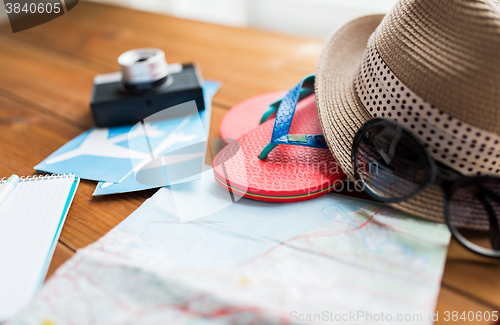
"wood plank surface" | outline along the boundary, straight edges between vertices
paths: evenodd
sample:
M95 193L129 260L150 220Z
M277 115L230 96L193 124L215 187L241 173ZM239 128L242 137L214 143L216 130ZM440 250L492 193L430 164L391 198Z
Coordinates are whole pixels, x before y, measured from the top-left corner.
M65 143L93 125L89 107L90 92L93 78L96 74L118 70L117 57L124 51L139 47L157 47L165 50L168 62L198 62L205 78L220 80L224 84L214 99L210 137L218 137L218 126L228 108L253 95L291 87L304 75L314 70L322 45L322 41L273 34L257 30L232 28L90 3L81 2L73 11L51 22L23 32L12 34L8 26L0 26L0 155L3 159L0 165L0 175L20 174L29 175L34 173L33 167ZM119 223L156 191L153 190L95 198L91 196L97 182L82 181L80 185L66 222L50 268L49 275L78 249L95 241ZM500 262L479 257L469 252L453 240L449 249L437 311L456 310L461 311L493 309L500 309Z
M38 109L47 112L61 120L70 120L72 124L82 129L88 128L93 125L92 117L89 111L89 103L93 77L102 71L91 69L78 65L75 60L68 59L65 55L36 46L30 44L18 39L17 35L10 35L0 34L0 52L3 60L0 72L0 84L2 89L19 98L30 102L30 106L36 105Z
M48 270L46 280L50 278L52 276L59 266L63 264L63 263L74 255L74 251L69 248L60 242L58 242L54 253L54 256Z
M242 100L260 93L289 88L306 74L314 72L317 59L322 47L322 41L279 35L248 29L239 29L169 17L120 8L86 3L81 3L77 9L47 24L42 25L33 30L24 31L16 34L16 38L21 38L37 44L59 50L74 57L83 58L110 71L118 70L117 57L126 50L142 47L158 47L165 51L167 62L185 62L196 61L200 66L204 77L224 81L224 86L214 99L214 103L229 107ZM8 35L6 26L4 33Z
M489 312L491 316L492 311L497 310L498 312L498 309L473 300L462 294L446 288L442 288L439 297L434 315L437 315L435 325L454 324L493 324L492 320L479 320L468 313L471 312L477 315L479 311L482 315L485 312ZM465 322L462 320L453 321L453 312L458 312L458 318L465 312L470 319Z
M453 240L450 244L447 260L442 282L443 284L456 290L462 292L483 302L500 308L500 260L495 260L478 256L462 247L457 241Z

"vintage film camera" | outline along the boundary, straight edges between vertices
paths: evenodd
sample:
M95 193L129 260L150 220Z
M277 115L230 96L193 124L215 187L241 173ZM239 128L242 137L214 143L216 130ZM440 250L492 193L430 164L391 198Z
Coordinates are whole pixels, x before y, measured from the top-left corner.
M179 104L194 100L199 111L205 110L202 87L203 80L198 68L195 64L167 64L164 52L158 49L150 48L143 48L129 51L122 54L118 59L121 68L121 72L97 75L94 80L91 102L91 107L95 122L97 127L109 127L123 125L132 125L157 112Z

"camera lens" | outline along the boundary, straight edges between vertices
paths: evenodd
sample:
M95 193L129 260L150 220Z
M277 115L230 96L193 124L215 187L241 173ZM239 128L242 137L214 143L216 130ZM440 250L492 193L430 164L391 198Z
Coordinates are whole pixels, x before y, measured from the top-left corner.
M153 88L164 83L168 74L168 66L166 61L164 52L158 49L150 48L142 48L125 52L117 59L121 67L123 83L126 89L136 89L136 90Z

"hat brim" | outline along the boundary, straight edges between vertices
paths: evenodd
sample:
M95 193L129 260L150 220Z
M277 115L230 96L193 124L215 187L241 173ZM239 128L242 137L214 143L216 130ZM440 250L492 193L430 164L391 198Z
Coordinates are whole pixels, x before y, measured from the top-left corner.
M385 15L369 15L349 22L327 39L318 63L316 74L316 97L319 120L328 145L344 172L352 179L354 179L351 157L352 146L354 135L359 129L371 116L361 103L355 91L353 82L357 67L361 60L366 49L369 38L383 19ZM418 195L411 199L401 203L391 205L400 210L429 220L443 222L444 218L443 205L443 193L440 187L434 185L426 189Z

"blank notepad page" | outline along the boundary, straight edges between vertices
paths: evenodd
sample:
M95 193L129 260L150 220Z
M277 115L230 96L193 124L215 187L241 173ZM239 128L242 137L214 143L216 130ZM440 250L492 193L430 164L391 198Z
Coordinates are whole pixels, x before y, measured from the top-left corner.
M78 178L67 175L22 179L7 199L0 207L0 322L11 319L31 300L44 280L66 216L78 184Z

